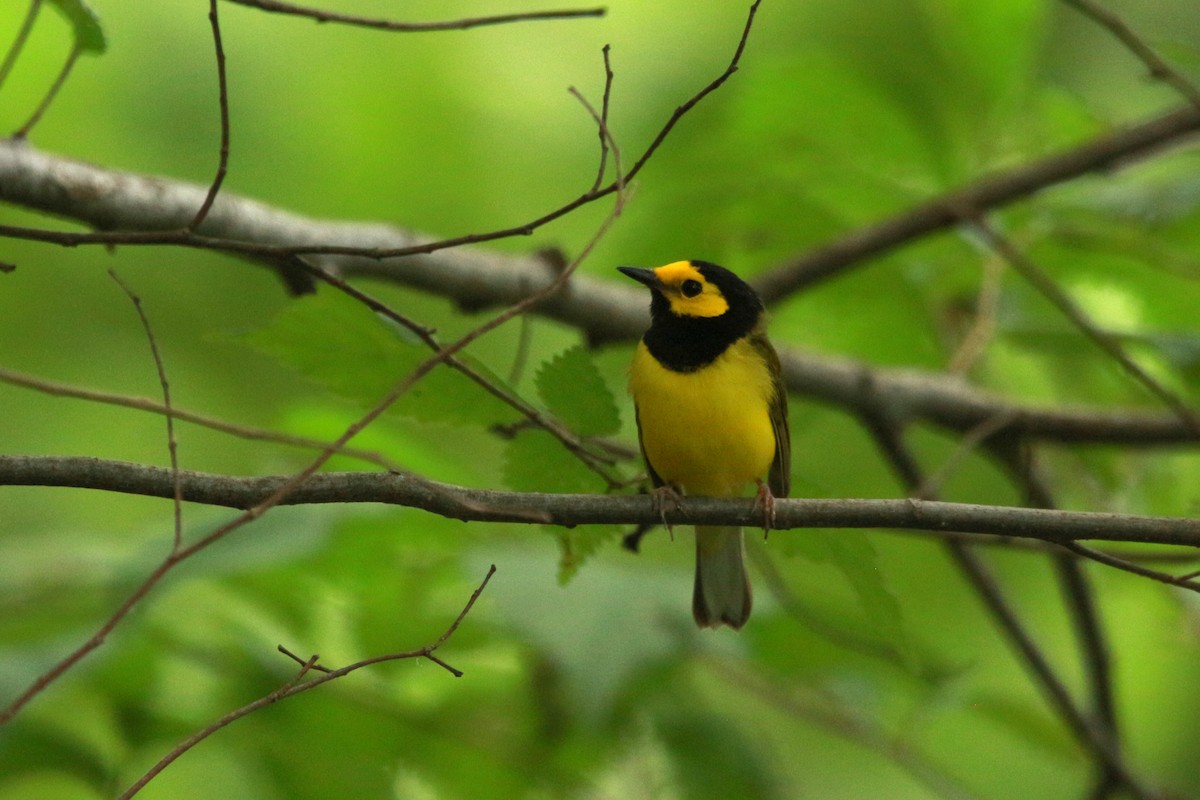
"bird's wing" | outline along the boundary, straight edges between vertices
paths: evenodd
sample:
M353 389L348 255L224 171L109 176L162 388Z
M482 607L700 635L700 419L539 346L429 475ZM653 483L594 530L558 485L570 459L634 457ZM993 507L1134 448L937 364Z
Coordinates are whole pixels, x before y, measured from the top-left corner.
M791 468L791 445L788 419L787 392L783 382L781 365L777 353L763 332L757 331L750 337L750 342L766 363L772 379L772 394L769 412L775 440L775 453L768 477L768 485L774 497L788 497L790 490Z
M638 433L639 447L649 476L655 488L663 486L664 482L655 470L646 453L643 439L642 428L640 420L640 414L635 400L635 420Z

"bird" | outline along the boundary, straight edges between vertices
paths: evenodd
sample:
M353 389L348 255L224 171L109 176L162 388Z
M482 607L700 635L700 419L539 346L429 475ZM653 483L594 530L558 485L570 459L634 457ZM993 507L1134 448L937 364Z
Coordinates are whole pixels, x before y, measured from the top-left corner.
M640 447L655 493L655 504L664 515L668 506L681 507L684 496L742 496L752 483L757 485L756 503L763 508L766 530L774 517L774 499L788 496L790 488L790 444L786 395L779 358L765 332L765 307L755 291L732 271L705 260L686 260L651 269L622 265L617 270L651 289L650 325L638 344L629 371L629 390L633 400ZM696 526L696 563L692 613L699 628L743 627L751 613L752 595L744 561L744 535L739 527Z

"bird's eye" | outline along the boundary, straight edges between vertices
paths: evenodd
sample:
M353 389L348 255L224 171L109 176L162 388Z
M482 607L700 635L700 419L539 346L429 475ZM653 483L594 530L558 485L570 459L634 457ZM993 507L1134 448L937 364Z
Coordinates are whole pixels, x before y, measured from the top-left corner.
M698 296L702 291L703 288L700 282L695 280L690 279L684 281L680 287L682 294L686 297L690 298Z

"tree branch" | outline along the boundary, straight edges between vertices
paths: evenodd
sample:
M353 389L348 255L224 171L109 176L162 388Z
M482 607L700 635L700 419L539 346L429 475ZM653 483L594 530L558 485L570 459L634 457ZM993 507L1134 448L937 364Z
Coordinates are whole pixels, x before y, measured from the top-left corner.
M44 153L20 142L0 141L0 200L77 220L102 230L163 230L156 240L140 234L134 239L200 247L243 243L274 269L280 267L280 251L319 244L355 244L367 250L415 246L435 241L434 237L381 224L327 221L304 217L222 191L201 227L204 237L181 233L203 201L209 187L111 170ZM789 390L853 411L875 401L874 393L910 419L921 419L961 433L1002 415L1013 418L1009 430L1032 439L1146 446L1200 441L1200 437L1172 415L1087 409L1046 409L1023 406L971 387L957 379L918 370L873 369L858 361L784 349L781 354ZM511 304L548 285L557 274L552 264L538 256L513 255L468 247L380 260L367 255L312 255L305 259L333 274L374 276L450 298L471 309ZM648 324L644 293L607 281L574 275L567 289L541 301L533 312L578 327L593 342L636 339ZM80 236L0 225L0 234L70 245ZM103 242L104 234L83 234Z
M1086 540L1136 542L1200 547L1200 519L1050 510L937 502L909 499L777 499L775 528L780 530L806 528L876 528L1018 537L1061 543ZM534 523L559 525L659 523L662 518L647 495L540 494L469 488L391 473L331 472L313 474L278 502L282 505L337 503L382 503L422 509L445 517L467 521ZM72 487L171 498L174 491L170 469L121 461L69 456L0 456L0 484ZM181 470L180 481L184 501L241 509L253 508L278 491L295 476L245 477ZM761 526L762 513L751 498L729 499L688 497L685 509L666 513L666 520L674 524ZM1191 581L1187 588L1200 589L1200 583Z
M953 228L960 222L959 208L972 208L983 212L1029 196L1047 187L1099 170L1117 167L1123 162L1159 148L1168 143L1200 130L1200 109L1188 106L1010 170L981 178L975 182L930 200L882 221L851 231L839 238L813 248L757 277L754 284L768 305L814 285L866 260L933 233Z

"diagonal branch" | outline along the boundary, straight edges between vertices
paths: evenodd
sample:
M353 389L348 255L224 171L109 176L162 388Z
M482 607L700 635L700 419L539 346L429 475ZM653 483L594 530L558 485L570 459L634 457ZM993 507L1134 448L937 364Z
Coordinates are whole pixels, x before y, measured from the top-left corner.
M988 176L875 223L850 231L758 276L754 283L761 296L769 304L806 289L853 266L926 236L955 227L960 221L957 209L970 208L986 211L1023 199L1047 187L1097 171L1118 167L1121 163L1145 154L1200 130L1200 109L1188 106L1015 168Z
M1137 363L1115 336L1098 326L1058 284L1035 262L998 231L981 216L976 216L971 209L964 212L971 227L1029 283L1082 333L1122 367L1126 372L1176 414L1184 425L1193 431L1200 432L1200 419L1181 397L1166 387Z
M1090 0L1062 0L1066 4L1073 7L1109 31L1131 52L1145 65L1151 77L1167 84L1198 109L1200 109L1200 89L1160 57L1123 19Z

